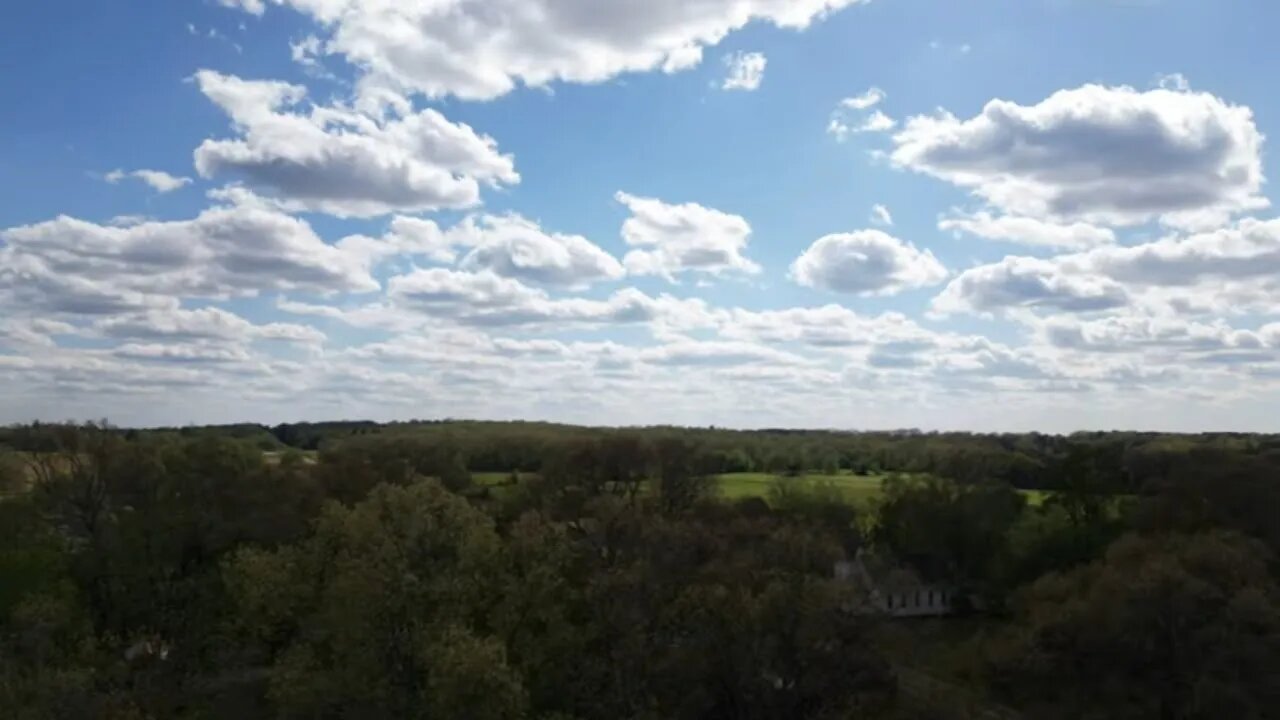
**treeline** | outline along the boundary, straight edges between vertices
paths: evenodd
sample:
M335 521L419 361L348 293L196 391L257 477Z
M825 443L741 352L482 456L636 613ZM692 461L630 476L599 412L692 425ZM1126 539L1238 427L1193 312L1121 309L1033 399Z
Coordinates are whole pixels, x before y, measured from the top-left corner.
M887 480L882 502L862 516L830 486L781 473L767 500L723 501L712 482L725 452L767 448L851 448L882 441L884 452L957 446L970 437L975 452L1003 442L992 436L843 436L833 433L742 433L684 429L596 430L539 425L442 423L391 428L353 426L322 438L315 459L293 450L267 456L254 433L143 431L63 424L13 428L5 438L15 447L0 462L0 709L15 718L520 718L566 720L688 718L969 718L1013 712L1036 718L1270 718L1280 716L1280 603L1275 455L1262 437L1079 436L1027 438L1053 473L1049 499L1034 508L999 475L897 477ZM872 613L867 587L834 579L833 567L861 552L890 559L923 583L953 589L974 617L947 622L980 629L922 657L903 653L891 639L922 626ZM469 473L489 467L514 472L510 486L476 486ZM528 462L479 463L505 437ZM948 692L919 692L920 676Z
M775 473L830 472L930 474L964 483L1000 481L1025 490L1061 489L1081 464L1089 464L1113 493L1136 493L1149 478L1160 476L1191 455L1217 454L1280 467L1280 435L1213 433L1195 435L1123 432L1076 433L1071 435L892 432L849 432L794 430L737 431L711 428L648 427L619 429L582 427L536 422L490 422L442 420L377 424L369 421L282 424L273 427L251 424L115 430L129 438L162 436L180 438L227 437L246 441L265 451L315 451L367 436L406 438L452 449L471 472L538 472L557 447L576 440L589 442L620 434L652 442L675 436L696 446L709 473L754 472ZM0 428L0 446L27 451L47 450L48 437L38 425Z

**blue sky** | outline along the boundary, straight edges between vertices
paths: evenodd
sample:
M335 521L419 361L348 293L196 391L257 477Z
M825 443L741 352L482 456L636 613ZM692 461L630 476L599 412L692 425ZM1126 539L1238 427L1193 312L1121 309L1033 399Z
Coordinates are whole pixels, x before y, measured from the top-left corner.
M113 4L56 0L7 8L0 29L0 330L0 421L106 416L126 424L445 416L550 419L599 424L660 423L977 429L1270 429L1280 349L1277 304L1280 234L1267 181L1279 109L1269 67L1279 9L1259 1L1223 7L1190 0L729 0L630 2L515 0L387 3L382 0L222 0Z

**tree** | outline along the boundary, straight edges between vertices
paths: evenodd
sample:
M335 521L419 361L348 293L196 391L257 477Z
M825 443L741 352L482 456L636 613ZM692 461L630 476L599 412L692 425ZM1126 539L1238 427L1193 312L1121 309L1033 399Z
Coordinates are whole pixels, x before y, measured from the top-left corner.
M885 490L873 536L876 541L922 574L927 580L950 583L974 590L991 590L1008 549L1008 533L1023 511L1026 501L1012 488L1002 484L958 485L954 482L935 478L918 479L891 478L885 481Z
M667 644L656 656L656 688L661 717L696 719L714 717L768 720L776 718L832 718L861 717L884 709L892 695L893 681L888 664L870 648L868 618L844 610L851 601L845 588L829 580L782 576L758 588L703 584L687 587L664 612L664 631L680 641Z
M1058 504L1048 503L1036 508L1029 508L1009 530L1008 555L1001 567L1001 582L1004 587L1011 589L1033 581L1048 573L1065 571L1100 558L1108 546L1125 531L1125 525L1119 520L1104 516L1086 524L1073 523L1067 510Z
M827 480L812 481L799 478L775 478L768 491L768 501L771 508L782 515L810 523L836 533L848 551L853 552L862 542L856 526L857 510L838 486Z
M16 453L0 448L0 499L20 494L26 491L28 486L28 478L25 465Z
M691 509L698 501L708 497L715 485L701 465L697 447L681 438L667 437L656 442L654 450L657 480L656 494L660 508L667 513L682 512Z
M607 436L599 441L598 453L604 485L615 493L624 495L631 504L635 502L643 485L651 451L641 436L631 433L620 433Z
M1032 586L1020 602L1020 625L1009 646L996 656L990 674L996 688L1042 718L1098 717L1173 720L1274 717L1280 702L1280 685L1275 682L1274 669L1280 666L1280 594L1267 569L1272 557L1261 544L1234 534L1216 532L1185 536L1125 537L1113 544L1103 559L1072 572L1047 576Z
M499 539L490 521L461 498L449 492L437 481L429 479L404 487L381 485L351 508L330 505L320 517L315 536L296 547L270 553L244 552L229 566L230 582L243 621L281 648L272 665L271 697L286 716L338 715L378 718L501 718L522 716L526 698L518 675L507 664L504 645L493 635L495 616L507 571ZM275 608L265 619L257 616L265 609ZM264 595L261 580L271 589Z
M1100 443L1082 443L1071 446L1056 468L1057 475L1049 502L1062 506L1073 525L1082 526L1095 523L1102 519L1114 497L1130 489L1124 481L1125 470L1123 461L1124 447L1118 442Z

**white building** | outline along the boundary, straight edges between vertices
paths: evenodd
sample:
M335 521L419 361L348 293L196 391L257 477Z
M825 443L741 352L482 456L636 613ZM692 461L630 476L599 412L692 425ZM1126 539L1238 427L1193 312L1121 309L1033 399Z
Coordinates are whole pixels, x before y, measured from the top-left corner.
M895 564L880 556L860 549L853 560L836 562L834 570L835 579L855 583L866 592L866 603L872 608L894 617L933 617L949 615L955 612L955 605L958 595L953 588L925 583L911 570Z

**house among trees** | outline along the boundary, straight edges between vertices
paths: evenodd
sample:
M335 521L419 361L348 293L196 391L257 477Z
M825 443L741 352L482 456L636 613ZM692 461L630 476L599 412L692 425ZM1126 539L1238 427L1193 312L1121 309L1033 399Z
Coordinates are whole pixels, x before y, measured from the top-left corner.
M860 549L853 560L836 562L834 570L836 580L852 582L865 591L867 605L871 609L883 612L893 617L933 617L951 615L956 611L960 594L954 588L926 583L914 571L895 562L883 555Z

